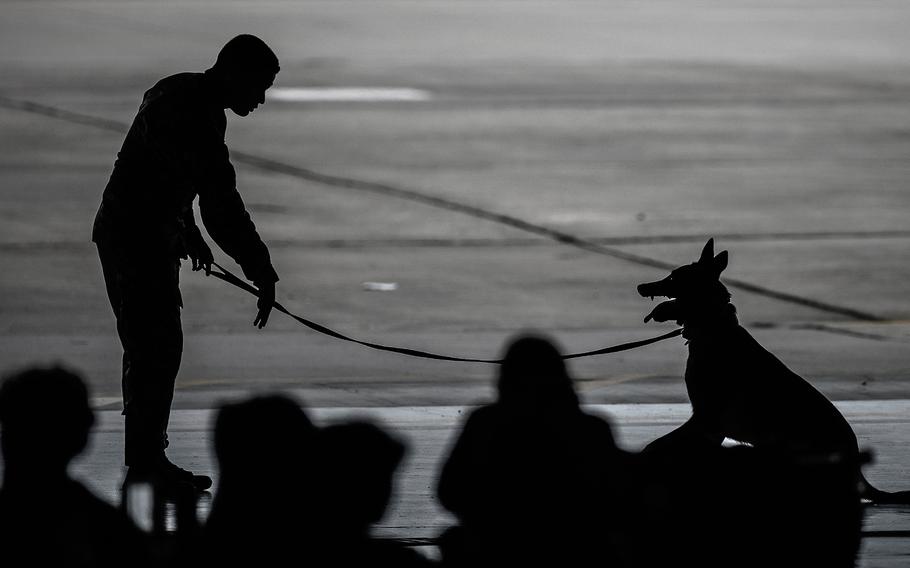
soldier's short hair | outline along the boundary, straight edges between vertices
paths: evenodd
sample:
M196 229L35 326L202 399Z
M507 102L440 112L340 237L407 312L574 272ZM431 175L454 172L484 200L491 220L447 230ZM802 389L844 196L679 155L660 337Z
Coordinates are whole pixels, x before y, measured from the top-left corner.
M218 54L214 67L219 70L237 72L248 74L277 74L280 69L278 58L272 49L262 40L255 36L247 34L241 34L228 41Z

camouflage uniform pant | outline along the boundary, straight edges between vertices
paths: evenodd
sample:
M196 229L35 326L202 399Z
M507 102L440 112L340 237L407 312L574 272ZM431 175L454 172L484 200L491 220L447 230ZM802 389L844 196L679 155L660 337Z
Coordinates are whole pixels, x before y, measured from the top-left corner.
M98 247L107 293L116 319L117 331L123 348L122 371L122 387L125 421L125 461L127 466L148 463L162 457L167 444L167 428L176 379L181 360L183 340L180 316L182 302L179 290L179 260L163 258L151 261L149 256L126 253L113 242L99 242Z

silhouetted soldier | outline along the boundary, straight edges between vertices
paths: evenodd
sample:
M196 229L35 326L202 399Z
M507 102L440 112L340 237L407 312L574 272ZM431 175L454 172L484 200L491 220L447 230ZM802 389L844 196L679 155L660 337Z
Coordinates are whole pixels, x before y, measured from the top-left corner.
M192 204L197 194L203 223L215 242L241 266L245 276L256 284L261 293L254 325L266 326L274 299L277 277L268 252L242 202L225 142L226 119L224 108L244 117L264 102L264 92L271 86L280 67L276 56L266 44L254 36L240 35L228 42L219 53L215 65L203 73L183 73L164 78L147 92L120 151L94 223L93 241L97 244L109 298L116 318L118 334L124 349L122 384L126 425L125 459L128 470L126 482L149 478L163 485L191 483L201 491L211 486L211 478L181 469L166 459L168 418L182 352L181 298L178 286L179 259L190 257L194 270L209 270L214 258L195 223Z
M149 551L145 538L124 514L92 494L85 487L68 476L67 468L71 460L85 449L94 417L89 405L86 387L79 377L62 368L28 370L6 378L0 388L0 420L4 469L4 482L0 494L0 563L4 566L144 566L149 564Z

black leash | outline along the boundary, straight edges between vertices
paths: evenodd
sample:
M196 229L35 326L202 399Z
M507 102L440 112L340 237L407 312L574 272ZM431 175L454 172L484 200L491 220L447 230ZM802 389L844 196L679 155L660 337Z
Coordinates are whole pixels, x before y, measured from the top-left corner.
M341 340L358 344L369 348L421 358L447 361L495 364L501 364L502 360L481 359L457 357L437 354L413 349L390 346L358 340L344 335L320 324L311 321L294 314L276 301L273 305L276 310L287 315L303 325L319 333ZM652 338L621 344L600 349L567 355L563 355L563 359L571 359L620 352L645 346L681 335L682 327L668 333ZM227 283L246 291L251 294L258 297L259 293L258 289L229 271L217 263L213 262L213 266L219 270L212 270L208 273Z

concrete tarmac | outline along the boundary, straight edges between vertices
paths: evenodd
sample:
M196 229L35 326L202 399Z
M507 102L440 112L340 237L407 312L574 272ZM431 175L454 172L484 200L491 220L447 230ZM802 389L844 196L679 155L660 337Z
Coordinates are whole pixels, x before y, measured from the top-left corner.
M79 465L109 488L116 471L120 352L90 235L91 221L123 134L145 90L163 75L207 68L224 41L238 33L255 32L275 47L283 64L277 88L412 88L427 93L426 101L295 102L271 100L247 119L229 118L228 138L243 195L280 273L279 299L293 311L358 338L446 353L494 358L512 334L530 328L551 332L571 352L657 335L671 328L641 323L653 305L635 294L635 285L666 273L656 266L690 263L710 235L730 254L731 290L742 321L762 343L830 397L848 406L859 431L882 458L868 473L900 489L910 462L899 450L906 437L901 401L910 399L910 319L905 282L910 281L910 192L909 6L896 0L869 4L804 0L793 2L449 2L3 2L0 29L0 371L59 360L84 372L105 418L97 449ZM183 267L185 354L175 403L183 455L208 465L207 414L223 398L276 389L292 390L313 408L372 408L382 412L458 407L489 399L494 370L484 365L437 363L375 352L315 335L276 313L266 330L254 331L252 298ZM627 353L572 362L571 368L585 403L683 405L684 344L676 340ZM883 547L864 551L863 566L897 565L904 541L880 539ZM435 513L420 513L412 523L398 513L393 523L404 535L437 526ZM455 417L427 412L435 428L449 432ZM366 282L396 283L394 292L366 291ZM621 432L636 415L616 411L614 421ZM424 483L428 475L408 473L403 483Z
M426 546L425 553L434 554L432 547L426 545L454 521L435 501L436 478L461 423L471 407L434 405L354 408L309 408L309 412L317 424L324 425L355 418L377 421L407 443L409 450L399 470L392 506L373 533L379 537L411 540ZM866 469L868 479L879 488L894 490L905 488L905 472L910 459L910 453L903 442L910 433L910 401L862 401L838 403L840 409L856 429L861 448L874 450L876 464ZM688 417L690 409L688 404L611 404L586 406L586 411L605 417L612 423L617 441L623 448L634 451L641 449L647 442L669 431ZM113 501L119 500L118 489L123 473L119 464L123 432L122 419L116 411L101 411L90 451L75 464L72 471L95 491ZM902 566L910 547L906 534L910 529L910 513L905 506L870 506L865 509L863 528L864 536L859 566ZM169 453L174 460L194 470L218 475L210 456L210 428L215 414L208 410L176 410L172 417ZM204 519L210 505L210 497L201 499L199 514ZM280 500L281 488L276 488L275 498Z

